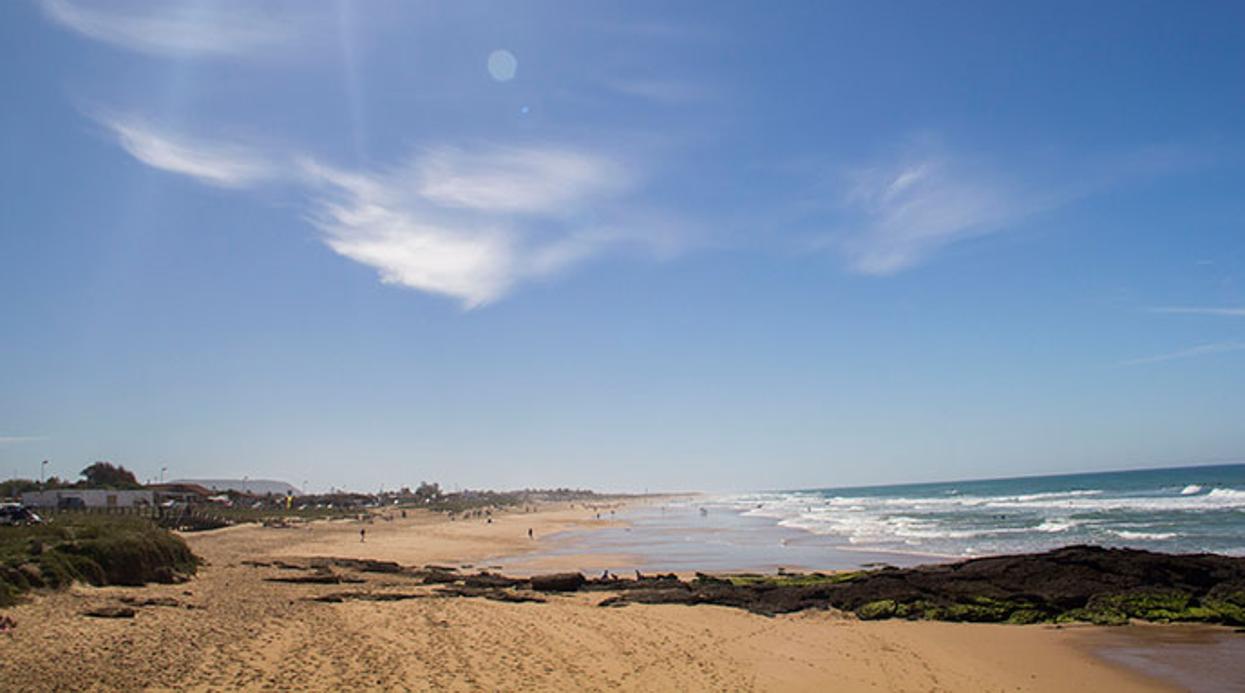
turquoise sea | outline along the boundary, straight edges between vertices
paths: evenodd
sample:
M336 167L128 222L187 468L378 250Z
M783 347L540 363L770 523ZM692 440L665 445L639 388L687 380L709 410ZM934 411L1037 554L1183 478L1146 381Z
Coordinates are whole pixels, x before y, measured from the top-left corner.
M1091 544L1181 553L1202 551L1245 556L1245 464L883 486L767 491L694 497L637 504L618 514L626 525L563 533L541 553L584 556L582 569L635 568L645 571L711 571L797 569L847 569L879 563L903 566L988 555L1040 551L1072 544ZM625 557L622 564L604 559L608 556Z
M904 485L776 491L741 494L714 499L710 506L734 511L827 538L842 548L955 557L1035 551L1079 543L1142 548L1170 552L1212 552L1245 556L1245 464L1224 465Z

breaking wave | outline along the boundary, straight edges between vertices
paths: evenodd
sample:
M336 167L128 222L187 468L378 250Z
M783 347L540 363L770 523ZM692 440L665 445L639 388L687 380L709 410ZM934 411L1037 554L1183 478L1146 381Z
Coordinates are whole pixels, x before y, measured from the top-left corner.
M1245 533L1245 468L1240 466L1231 484L1168 480L1147 486L1128 475L1157 475L1156 471L1090 475L1097 483L1065 488L1041 488L1042 478L863 489L819 490L744 494L719 498L718 503L748 516L772 519L781 525L840 540L846 545L881 550L933 552L954 555L972 555L1040 550L1073 543L1141 546L1169 551L1229 551ZM1079 477L1048 478L1060 481Z

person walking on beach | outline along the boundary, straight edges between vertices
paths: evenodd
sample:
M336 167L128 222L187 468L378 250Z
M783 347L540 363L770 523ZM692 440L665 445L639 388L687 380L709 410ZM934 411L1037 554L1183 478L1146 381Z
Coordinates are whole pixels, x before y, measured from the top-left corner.
M533 539L534 537L532 528L529 528L527 534L528 532L529 539Z
M365 541L366 528L361 528L360 531L360 539L361 543L364 543Z

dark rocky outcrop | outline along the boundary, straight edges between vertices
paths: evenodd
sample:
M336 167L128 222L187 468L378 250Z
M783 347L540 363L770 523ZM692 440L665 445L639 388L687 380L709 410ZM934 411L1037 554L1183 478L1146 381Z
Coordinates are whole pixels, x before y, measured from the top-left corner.
M622 579L614 576L584 581L583 589L590 591L620 591L674 589L688 589L689 585L672 573L661 575L645 575L637 573L637 577L633 579Z
M105 606L85 610L82 615L98 618L134 618L136 614L135 609L129 607L117 606Z
M485 572L466 576L462 578L465 586L475 588L511 588L528 586L531 581L523 579L509 577L502 575Z
M183 607L182 603L175 599L170 597L158 597L144 598L129 596L122 596L118 600L127 605L135 607L147 607L151 606L168 607ZM190 605L184 605L188 608L194 608Z
M314 601L330 603L340 603L353 600L362 601L374 601L378 602L401 601L415 599L428 598L427 594L413 593L383 592L335 592L309 598L310 601Z
M862 619L896 618L1018 623L1085 621L1104 624L1126 623L1129 619L1200 622L1245 625L1245 559L1210 554L1176 555L1088 546L1071 546L1044 553L991 557L905 569L886 567L850 573L711 576L699 573L692 581L673 575L640 575L628 580L608 574L591 580L578 573L557 573L522 579L482 571L468 576L440 565L406 569L391 563L335 559L315 562L315 573L265 579L282 582L333 584L364 581L332 572L332 567L346 567L363 572L397 573L420 582L442 586L432 594L442 597L478 597L503 601L545 601L535 593L590 591L610 593L599 605L610 607L636 603L728 606L766 615L832 608L853 612ZM315 598L321 601L405 599L416 596L365 596L361 593L337 593Z
M420 580L425 584L449 584L458 582L464 579L462 575L449 570L437 569L412 570L411 575Z
M316 559L311 562L312 568L334 567L355 570L361 572L395 574L403 571L402 566L396 562L365 559L355 559L333 558L331 559Z
M316 573L288 576L265 577L265 581L272 582L301 584L356 584L366 582L362 579L328 572L316 572Z
M572 573L561 573L533 576L530 580L531 589L540 592L567 592L576 591L585 585L587 581L581 573L576 572Z
M637 589L638 584L601 603L605 606L636 603L719 604L770 615L814 608L836 608L851 611L865 619L899 618L1026 623L1048 621L1083 620L1100 623L1124 623L1130 618L1245 624L1245 559L1208 554L1174 555L1127 549L1074 546L1043 553L985 558L906 569L887 568L842 576L826 575L821 580L791 575L738 581L701 575L694 581L652 589Z
M436 589L436 594L440 596L457 597L478 597L495 601L517 603L546 603L545 599L539 595L494 588L480 588L464 586L448 586Z

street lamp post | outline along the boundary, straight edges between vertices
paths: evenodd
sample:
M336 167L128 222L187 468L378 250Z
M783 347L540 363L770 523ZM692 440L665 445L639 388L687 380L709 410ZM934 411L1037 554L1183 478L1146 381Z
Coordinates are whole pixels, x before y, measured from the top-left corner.
M41 470L40 481L41 485L46 485L46 467L49 463L48 459L41 462Z
M162 466L160 472L160 483L163 484L165 480L165 474L169 468L166 466Z

